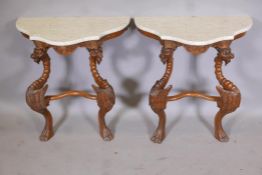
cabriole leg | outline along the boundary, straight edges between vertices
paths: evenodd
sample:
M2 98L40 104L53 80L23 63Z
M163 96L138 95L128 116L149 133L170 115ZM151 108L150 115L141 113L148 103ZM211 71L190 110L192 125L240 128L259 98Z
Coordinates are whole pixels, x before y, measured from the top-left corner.
M234 57L229 46L229 44L227 44L222 47L218 47L216 48L218 52L217 56L215 59L215 71L216 77L220 84L220 86L217 86L217 90L220 94L220 98L218 99L217 104L220 109L217 113L214 121L215 129L214 134L217 139L222 142L226 142L230 139L229 138L225 132L222 125L222 121L223 117L230 113L234 111L240 106L241 96L240 92L236 85L234 85L234 83L229 80L225 78L222 72L222 65L224 61L227 65Z
M160 80L155 83L150 92L149 99L149 103L153 111L157 114L159 119L158 126L155 131L151 139L153 142L157 143L161 143L165 137L165 131L166 115L164 110L165 110L168 99L167 97L172 87L171 85L166 88L165 87L171 75L173 66L173 54L174 50L178 47L173 43L165 43L164 41L160 56L161 60L165 65L166 63L166 70L163 76Z
M113 139L113 135L111 131L107 126L105 120L105 115L111 110L115 103L115 95L114 91L112 87L107 81L107 80L102 78L97 69L97 64L101 63L102 57L102 49L100 45L97 44L99 43L94 43L92 48L88 48L90 55L90 68L95 81L98 86L94 85L93 84L93 88L97 94L97 103L99 107L98 119L99 125L100 134L102 138L106 141L109 141Z
M51 113L48 111L47 107L49 104L49 99L45 97L45 94L48 88L48 85L44 84L46 83L50 73L50 59L47 53L47 46L41 43L37 42L35 42L36 48L35 48L33 53L31 56L34 60L34 61L38 63L42 61L44 69L42 74L40 78L32 83L28 88L26 92L26 101L29 107L33 110L43 115L45 119L45 125L43 130L40 136L40 140L42 141L46 141L50 139L54 134L53 130L52 117Z

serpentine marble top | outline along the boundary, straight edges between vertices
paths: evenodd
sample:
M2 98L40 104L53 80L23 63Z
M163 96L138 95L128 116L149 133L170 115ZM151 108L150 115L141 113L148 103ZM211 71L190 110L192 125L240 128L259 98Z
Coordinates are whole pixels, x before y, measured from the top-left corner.
M179 17L135 17L135 23L137 27L141 30L158 36L163 40L170 40L178 42L189 45L197 45L195 46L208 45L219 41L228 40L233 40L236 35L247 32L252 26L252 21L251 17L247 16L183 16Z
M120 31L126 28L130 22L130 17L49 17L47 18L19 18L16 22L16 26L19 31L29 36L29 40L35 40L45 42L45 43L57 46L63 46L76 44L82 42L93 40L98 40L104 36L113 33Z

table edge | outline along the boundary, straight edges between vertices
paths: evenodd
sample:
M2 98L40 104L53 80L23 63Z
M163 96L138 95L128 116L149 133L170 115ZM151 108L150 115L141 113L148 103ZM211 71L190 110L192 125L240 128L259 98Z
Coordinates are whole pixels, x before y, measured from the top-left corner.
M148 28L136 23L136 19L134 18L136 28L142 33L146 32L147 34L148 32L147 36L158 40L167 40L176 42L187 45L198 46L204 46L209 45L222 41L229 40L233 40L240 37L237 37L247 32L252 26L253 25L253 21L251 19L251 23L248 26L241 29L235 32L230 35L216 38L204 41L192 41L177 37L168 36L162 35L158 32L154 30ZM141 32L142 30L143 32ZM149 36L150 35L152 36Z
M100 35L94 36L90 36L74 40L70 41L61 42L59 41L55 41L49 40L43 37L39 36L30 35L28 31L24 30L17 25L17 23L16 22L16 27L19 32L20 32L28 38L29 40L34 41L39 41L50 45L57 46L67 46L74 45L85 42L92 41L103 40L103 41L114 38L122 34L127 29L131 22L131 18L129 18L129 20L126 25L122 25L122 26L111 29L101 33Z

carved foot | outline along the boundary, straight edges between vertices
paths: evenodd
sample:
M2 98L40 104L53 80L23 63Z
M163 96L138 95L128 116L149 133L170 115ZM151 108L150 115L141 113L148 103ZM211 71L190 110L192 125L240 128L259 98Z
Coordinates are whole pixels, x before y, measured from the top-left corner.
M225 132L222 125L222 121L223 117L230 113L234 111L239 107L241 99L241 96L239 91L237 88L231 91L223 89L221 86L217 86L217 90L219 93L221 97L219 101L217 102L218 106L220 109L216 115L215 120L215 132L214 134L216 139L217 139L222 142L226 142L229 141L229 138Z
M107 126L105 121L105 117L106 113L110 111L114 105L115 103L115 95L112 87L110 86L107 88L103 89L93 85L93 89L96 91L97 95L97 103L99 107L100 108L98 117L100 134L104 141L109 141L113 139L113 135L109 128Z
M103 128L102 130L101 128L100 134L104 141L111 141L113 139L113 135L110 129L108 128Z
M154 88L156 87L154 86L151 90L149 98L149 103L153 111L158 115L159 119L158 126L151 139L154 143L160 143L164 140L165 136L165 124L166 118L165 111L164 111L166 107L168 99L167 98L168 94L172 88L172 86L169 86L165 89ZM156 84L158 83L157 81Z
M48 141L54 134L53 130L51 129L47 129L45 128L42 132L39 138L41 141Z
M221 142L228 142L229 140L229 138L223 129L224 128L219 128L221 129L216 129L215 132L215 138Z
M165 135L165 129L157 129L154 133L152 137L151 136L151 141L153 141L155 143L160 143L158 144L162 143L163 139L164 141Z

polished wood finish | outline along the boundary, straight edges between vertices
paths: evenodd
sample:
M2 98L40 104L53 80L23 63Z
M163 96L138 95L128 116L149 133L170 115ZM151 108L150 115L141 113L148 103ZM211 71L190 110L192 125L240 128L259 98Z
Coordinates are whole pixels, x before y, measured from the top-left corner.
M80 96L84 97L88 99L95 100L97 99L96 95L91 94L85 91L69 90L70 91L65 91L56 95L45 96L47 97L45 98L48 98L50 100L58 100L68 96Z
M34 41L35 48L31 56L33 60L37 63L42 62L44 67L43 72L39 79L33 82L28 88L26 92L26 101L29 107L33 110L43 115L45 119L45 125L43 130L40 136L40 141L48 141L54 134L52 118L51 114L47 108L50 101L57 100L69 96L81 96L88 99L96 100L99 108L98 116L100 135L104 140L108 141L113 139L113 134L107 126L105 120L105 114L111 110L115 103L115 95L114 91L112 87L108 82L108 81L102 78L97 69L97 64L100 64L103 56L102 51L102 44L103 42L116 37L122 34L128 27L120 31L104 36L100 40L88 41L73 45L65 46L58 46L50 45L46 43L38 41ZM50 72L50 59L47 53L48 49L52 48L58 53L62 55L67 56L71 54L77 47L82 47L86 48L89 52L90 68L94 79L97 85L92 86L96 94L91 94L87 92L74 90L66 91L56 95L46 95L48 87L47 82ZM26 38L30 38L27 35L22 33Z
M149 99L149 103L153 111L158 115L159 119L159 123L157 128L155 131L151 140L156 143L161 143L163 139L165 136L165 130L166 116L165 111L166 105L168 101L168 95L172 87L171 85L166 88L165 87L171 75L173 67L173 53L177 47L176 43L170 42L162 42L164 43L161 51L160 57L163 64L166 64L166 70L162 78L155 83L150 92Z
M219 141L224 142L228 141L229 139L222 126L222 120L225 115L234 111L240 106L241 96L240 92L236 85L226 78L224 76L222 72L222 65L223 61L226 65L234 58L234 56L231 52L231 50L229 47L230 42L224 42L220 47L216 47L216 48L218 52L217 56L215 59L215 71L216 77L220 84L220 86L217 86L217 90L220 94L220 98L217 100L217 104L220 109L216 114L214 124L215 122L215 136Z
M152 109L158 116L159 120L158 125L151 139L154 143L160 143L164 140L165 136L165 128L166 118L165 109L168 101L173 101L178 100L185 97L195 97L204 99L209 101L213 101L217 103L219 110L216 115L214 121L214 134L215 138L222 142L228 141L229 139L222 126L222 120L224 116L236 110L240 106L241 96L240 92L236 85L235 85L223 75L222 68L224 62L226 66L235 56L231 53L230 45L233 40L222 41L208 45L200 46L196 46L188 45L174 41L166 40L161 40L160 37L151 33L138 29L144 35L157 40L161 43L162 47L161 51L160 58L163 64L166 64L166 69L164 74L160 80L156 81L152 88L150 92L149 99L149 103ZM201 93L202 92L188 91L182 92L178 94L170 96L168 95L172 88L172 85L166 86L168 82L172 73L173 65L173 54L176 49L182 46L193 55L197 55L203 53L211 47L216 49L218 53L215 59L215 74L219 84L217 87L217 90L220 96L212 96ZM236 35L234 39L237 39L244 36L245 32L240 34Z
M205 94L200 92L190 91L184 91L186 92L182 92L176 95L170 96L168 96L168 101L175 101L181 99L185 97L196 97L204 99L210 101L217 101L219 98L220 97L207 95Z
M52 116L47 107L49 104L49 99L44 97L48 88L48 86L46 83L50 73L50 59L47 53L48 48L46 44L37 42L34 42L35 46L34 52L31 56L33 60L38 64L41 60L42 61L44 69L42 74L40 78L33 82L28 88L26 92L26 101L29 107L33 110L43 115L45 119L45 125L43 130L40 136L40 140L42 141L46 141L52 137L54 135L53 128Z

